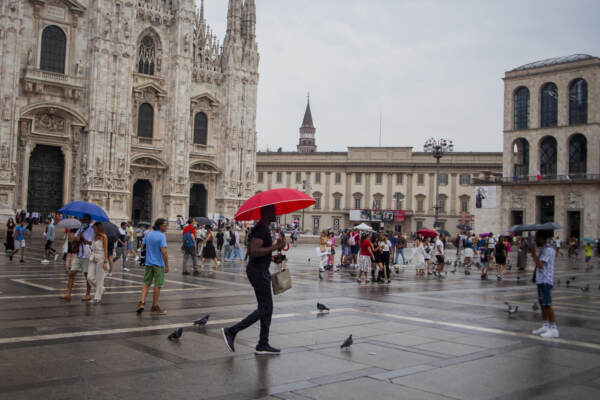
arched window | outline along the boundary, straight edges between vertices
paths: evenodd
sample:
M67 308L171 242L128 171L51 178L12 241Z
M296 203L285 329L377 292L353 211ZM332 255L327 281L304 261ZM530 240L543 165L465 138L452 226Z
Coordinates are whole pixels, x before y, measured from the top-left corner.
M569 90L569 124L571 125L587 123L587 82L583 79L577 79L571 83Z
M530 112L529 103L529 99L530 97L528 88L524 87L519 87L514 94L514 129L516 130L529 128L529 116Z
M557 86L553 83L550 82L545 84L542 88L541 97L541 127L549 127L557 125L558 95Z
M148 138L153 138L153 133L154 112L151 105L147 103L142 103L139 108L138 119L138 136Z
M62 29L56 26L52 25L45 28L42 33L40 64L40 69L63 74L65 73L66 41L66 36Z
M540 144L540 171L542 176L555 176L557 171L557 143L555 137L548 136L543 138Z
M156 54L154 41L150 36L146 36L141 40L139 51L138 72L142 74L154 75L155 65L155 54Z
M529 176L529 144L527 140L523 138L519 138L513 142L513 178L516 179Z
M585 174L587 169L587 141L585 136L581 134L576 134L572 136L569 142L569 175Z
M195 115L194 122L194 144L205 145L207 144L207 130L208 120L206 114L202 112L200 112Z

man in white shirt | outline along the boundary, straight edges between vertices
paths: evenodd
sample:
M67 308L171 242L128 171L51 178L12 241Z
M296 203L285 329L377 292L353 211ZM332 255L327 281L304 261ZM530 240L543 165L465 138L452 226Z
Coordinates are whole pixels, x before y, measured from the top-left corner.
M531 332L545 338L559 338L559 333L556 324L555 314L552 307L552 290L554 282L554 275L555 251L550 242L552 235L552 231L540 231L536 233L536 246L540 248L539 255L537 254L536 247L531 246L530 252L534 261L535 268L535 281L538 291L538 300L541 307L541 311L543 323L542 327Z
M241 261L243 261L242 250L241 251L239 228L236 227L235 231L231 234L233 234L235 238L235 245L232 246L232 250L231 254L230 261L234 261L237 257Z
M444 265L445 260L444 257L444 244L443 239L445 238L443 234L440 234L437 239L435 243L435 250L434 254L436 258L437 266L436 270L438 270L433 274L443 279L442 272Z
M231 231L231 227L227 227L227 228L224 234L224 243L223 260L227 260L229 259L231 255L232 247L230 243L231 241L231 237L232 233Z

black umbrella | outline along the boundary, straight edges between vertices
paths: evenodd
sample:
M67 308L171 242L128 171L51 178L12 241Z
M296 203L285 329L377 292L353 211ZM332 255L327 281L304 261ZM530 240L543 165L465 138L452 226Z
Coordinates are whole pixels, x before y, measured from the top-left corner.
M116 242L120 234L119 231L119 227L111 222L105 221L106 222L102 222L106 236L107 236L108 242Z
M472 229L472 227L466 224L460 224L456 226L457 228L458 229L462 231L471 231Z
M206 226L207 225L211 225L215 224L215 222L206 217L195 217L194 220L196 222L200 225Z
M562 226L555 222L549 222L542 224L521 224L512 226L509 230L509 232L514 233L518 233L530 231L538 231L553 230L562 228Z
M448 237L448 236L452 236L451 235L448 231L443 229L441 229L437 230L438 233L444 235Z

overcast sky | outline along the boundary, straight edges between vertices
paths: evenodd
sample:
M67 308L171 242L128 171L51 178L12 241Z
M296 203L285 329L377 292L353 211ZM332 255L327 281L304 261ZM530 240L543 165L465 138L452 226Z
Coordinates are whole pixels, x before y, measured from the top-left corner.
M257 0L257 37L261 59L258 96L257 125L259 149L295 150L309 90L318 151L344 151L347 146L377 146L379 139L379 116L382 109L382 145L387 146L413 146L420 151L427 136L453 138L456 151L502 151L503 77L505 71L536 60L577 53L600 56L600 1L593 0L326 0ZM222 42L226 28L227 0L205 0L206 19Z

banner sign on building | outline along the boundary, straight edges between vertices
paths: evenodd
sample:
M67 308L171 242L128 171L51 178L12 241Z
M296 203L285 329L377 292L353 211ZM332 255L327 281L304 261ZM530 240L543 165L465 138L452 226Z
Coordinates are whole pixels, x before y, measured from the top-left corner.
M349 211L349 217L350 221L363 222L388 222L390 223L395 222L400 223L405 222L406 216L404 210L381 210L359 209L354 209Z

